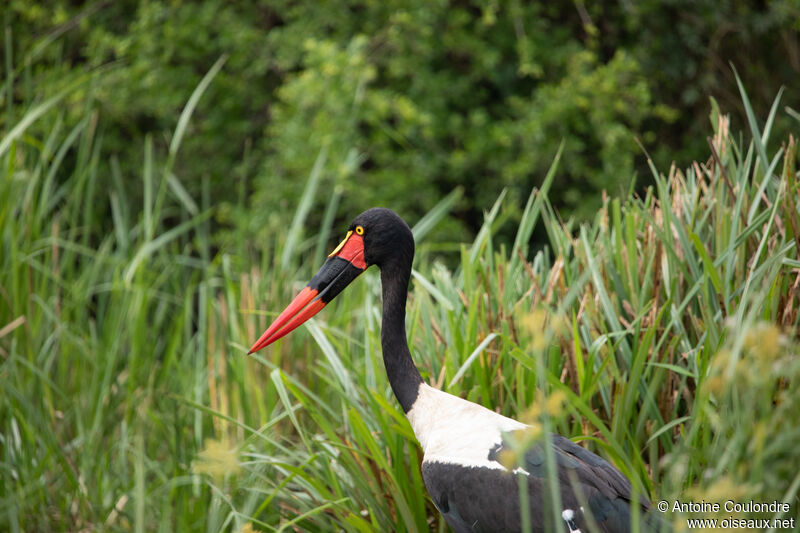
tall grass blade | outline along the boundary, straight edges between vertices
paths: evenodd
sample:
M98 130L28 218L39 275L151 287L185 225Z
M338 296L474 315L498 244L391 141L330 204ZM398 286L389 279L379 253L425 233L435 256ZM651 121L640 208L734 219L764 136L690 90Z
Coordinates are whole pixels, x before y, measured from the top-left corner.
M518 250L524 255L526 255L528 241L529 241L539 215L541 208L556 174L564 146L564 141L562 140L542 183L541 189L536 189L532 190L525 207L514 242L512 250ZM518 255L514 254L511 259L512 263L511 268L513 269L519 261Z
M171 241L193 229L211 216L212 211L207 211L163 233L154 239L145 243L134 255L125 271L123 278L126 284L130 285L137 270L142 262Z
M192 115L200 99L216 76L224 65L228 58L228 54L222 54L204 76L191 95L180 116L169 146L169 156L165 167L167 172L170 172L174 165L175 158L187 129Z
M288 269L291 261L296 251L303 225L312 206L316 191L319 184L327 157L328 148L325 146L320 151L317 157L297 207L291 224L288 230L286 242L281 257L281 268Z
M41 103L35 106L23 115L19 122L10 129L0 141L0 157L6 154L12 143L18 139L32 124L38 120L54 107L68 95L74 91L87 81L88 77L81 77L77 81L73 82L53 96Z
M452 209L461 198L463 194L463 188L457 187L441 200L430 210L411 228L414 239L417 243L421 242L425 237Z

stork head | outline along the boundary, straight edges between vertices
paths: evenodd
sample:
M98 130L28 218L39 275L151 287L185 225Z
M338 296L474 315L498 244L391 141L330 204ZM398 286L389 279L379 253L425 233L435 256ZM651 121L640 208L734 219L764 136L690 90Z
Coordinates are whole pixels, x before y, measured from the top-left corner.
M414 240L410 228L402 218L390 209L382 208L372 208L358 215L351 224L349 230L358 233L358 228L362 227L366 265L376 265L382 269L390 264L398 263L403 264L408 263L409 267L414 254Z
M414 253L414 240L408 225L393 211L383 208L372 208L358 215L351 224L343 240L333 251L313 278L267 329L250 349L248 353L254 353L281 338L315 315L370 265L375 264L384 271L390 266L399 265L409 271Z

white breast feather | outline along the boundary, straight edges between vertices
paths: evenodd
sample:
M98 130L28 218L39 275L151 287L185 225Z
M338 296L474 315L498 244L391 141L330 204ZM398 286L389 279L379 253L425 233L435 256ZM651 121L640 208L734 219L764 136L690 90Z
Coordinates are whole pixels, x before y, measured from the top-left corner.
M489 451L502 441L502 433L527 428L525 424L498 414L481 406L423 384L419 390L418 396L407 416L424 453L424 461L506 470L500 463L488 459Z

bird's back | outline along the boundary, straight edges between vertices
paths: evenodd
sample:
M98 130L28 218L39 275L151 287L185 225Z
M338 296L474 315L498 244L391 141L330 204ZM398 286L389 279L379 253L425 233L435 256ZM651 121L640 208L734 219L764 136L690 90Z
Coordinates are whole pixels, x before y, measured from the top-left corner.
M527 425L493 412L483 407L422 384L415 402L407 416L424 451L422 474L431 498L450 526L457 532L517 532L522 530L520 507L519 476L523 476L533 531L570 531L565 520L553 525L546 522L552 514L543 442L538 442L527 451L518 468L509 471L500 461L506 446L503 435L528 429ZM630 532L632 488L629 480L605 460L561 436L553 434L550 439L557 469L561 510L569 509L574 517L572 525L589 531L585 514L589 514L600 532ZM646 499L640 498L636 504L643 516L650 508ZM655 530L645 522L641 531Z

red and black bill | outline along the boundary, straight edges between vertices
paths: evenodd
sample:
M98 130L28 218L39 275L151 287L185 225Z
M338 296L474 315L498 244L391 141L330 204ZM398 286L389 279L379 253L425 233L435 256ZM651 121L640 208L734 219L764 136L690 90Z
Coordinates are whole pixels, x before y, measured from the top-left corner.
M324 264L308 284L280 314L249 350L248 354L252 354L281 338L315 315L323 308L360 274L367 268L364 256L364 243L361 235L349 231L344 239L330 255Z

